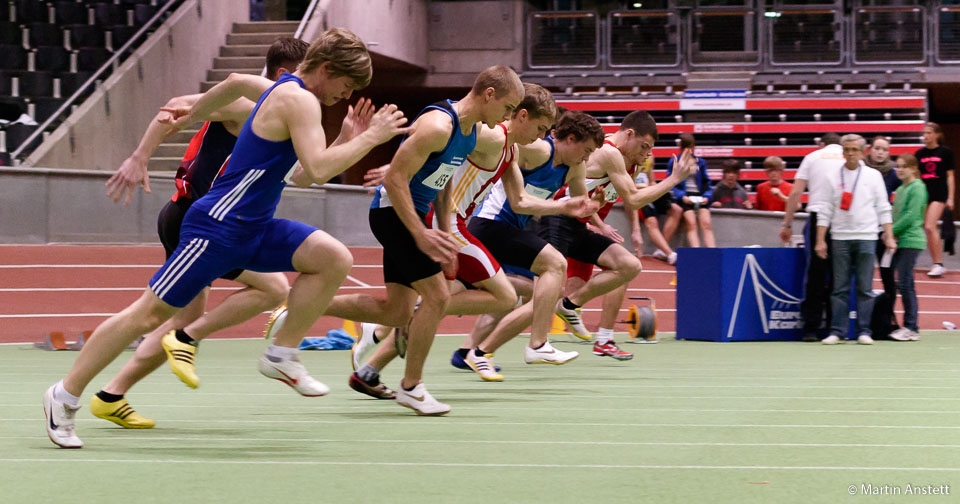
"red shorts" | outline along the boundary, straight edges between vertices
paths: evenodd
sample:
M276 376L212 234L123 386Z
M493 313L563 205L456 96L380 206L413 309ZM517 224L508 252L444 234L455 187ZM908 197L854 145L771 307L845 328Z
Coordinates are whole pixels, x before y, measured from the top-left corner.
M458 253L458 265L457 278L468 284L475 284L493 277L500 269L500 265L483 244L467 230L465 220L458 214L452 214L450 224L451 234L461 247ZM428 225L436 229L436 218L432 210L427 216Z
M582 262L575 259L567 258L567 278L576 277L588 282L592 276L595 265Z

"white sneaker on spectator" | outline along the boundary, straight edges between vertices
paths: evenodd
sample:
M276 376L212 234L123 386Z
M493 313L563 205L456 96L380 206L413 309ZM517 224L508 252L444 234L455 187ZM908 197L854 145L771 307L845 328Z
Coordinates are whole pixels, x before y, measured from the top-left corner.
M837 344L841 342L841 339L836 335L832 334L822 340L821 341L822 344L827 345L833 345Z
M659 260L666 261L667 261L668 257L662 250L658 249L653 252L652 257Z
M858 336L857 340L858 344L865 345L872 345L874 342L873 338L870 335L866 334L862 334Z
M918 332L910 330L909 332L908 339L911 341L916 341L920 340L920 336Z
M667 260L668 264L673 265L675 265L677 261L677 253L673 252L668 256Z
M943 265L939 264L934 264L931 268L927 274L930 277L940 277L944 275L946 271L946 269Z
M889 334L890 338L897 341L909 341L909 336L910 330L904 327L896 329Z

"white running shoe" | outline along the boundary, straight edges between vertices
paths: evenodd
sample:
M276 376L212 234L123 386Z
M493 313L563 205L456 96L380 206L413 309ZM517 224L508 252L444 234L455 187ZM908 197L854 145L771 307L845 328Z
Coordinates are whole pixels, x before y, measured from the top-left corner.
M556 314L567 323L570 328L573 335L580 339L588 341L592 340L592 334L584 325L580 316L580 308L574 310L566 309L563 305L563 299L558 301L555 311Z
M897 341L909 341L909 336L910 330L904 327L892 331L889 335L890 338Z
M417 414L423 416L438 416L446 414L451 411L451 407L436 400L426 389L425 384L421 383L414 387L411 391L406 391L401 385L396 392L396 400L399 405L412 409Z
M833 345L837 344L841 342L840 338L836 335L832 334L822 340L821 341L822 344L827 345Z
M323 396L329 393L329 387L311 377L301 362L295 357L289 360L274 362L265 355L262 355L259 361L259 372L269 378L275 379L288 385L302 395L306 397L316 397Z
M538 349L534 349L525 345L524 359L527 364L546 364L561 365L576 359L579 355L577 351L565 352L555 349L548 340L545 344Z
M943 265L939 264L934 264L927 274L929 278L930 277L940 277L944 275L947 270Z
M492 353L485 354L484 356L476 356L474 350L470 350L467 356L464 360L470 368L474 370L484 381L494 381L499 382L504 380L503 374L496 372Z
M371 351L376 347L377 343L374 338L374 332L377 326L376 324L368 323L360 323L361 331L359 337L351 349L351 361L354 372L358 370L367 359Z
M873 338L870 335L866 334L863 334L859 335L857 340L858 344L865 345L872 345L874 342Z
M55 384L47 389L43 395L43 408L46 420L46 430L51 441L59 447L69 449L83 448L83 442L75 435L75 416L80 407L56 401L54 397Z
M919 341L920 339L920 334L916 331L914 331L910 330L908 336L909 341Z

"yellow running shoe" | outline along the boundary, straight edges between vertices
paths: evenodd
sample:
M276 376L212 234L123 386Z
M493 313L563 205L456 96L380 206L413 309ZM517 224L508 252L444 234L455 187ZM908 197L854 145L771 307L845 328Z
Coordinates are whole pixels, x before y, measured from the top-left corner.
M171 330L162 337L161 343L167 357L172 372L177 376L188 386L192 388L197 388L199 384L199 379L196 373L194 362L198 348L189 344L183 343L176 338L176 330Z
M110 421L124 428L131 429L148 429L155 427L155 420L141 416L131 407L125 398L115 402L109 403L105 402L95 395L91 398L90 408L93 415L99 418Z

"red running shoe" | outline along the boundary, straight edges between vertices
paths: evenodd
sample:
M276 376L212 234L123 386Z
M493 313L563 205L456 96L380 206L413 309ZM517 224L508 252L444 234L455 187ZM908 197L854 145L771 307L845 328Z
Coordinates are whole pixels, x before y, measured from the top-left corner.
M601 356L609 356L617 360L625 361L626 360L630 360L635 356L631 353L622 351L613 340L603 344L596 342L592 351L594 355Z

